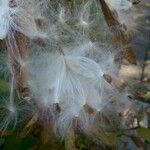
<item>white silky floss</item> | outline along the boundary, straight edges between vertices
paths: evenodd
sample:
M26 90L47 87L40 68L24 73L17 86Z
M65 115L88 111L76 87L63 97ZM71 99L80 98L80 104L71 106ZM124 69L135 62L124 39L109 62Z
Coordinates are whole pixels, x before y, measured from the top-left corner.
M1 0L3 1L0 1L0 11L1 9L0 14L0 38L1 40L5 38L9 30L9 17L10 7L9 9L8 4L9 2L5 0Z
M17 31L22 33L28 37L32 39L36 37L46 38L47 37L46 34L41 31L38 30L35 20L36 17L32 14L32 11L25 8L23 7L26 7L22 4L25 4L20 2L22 1L17 1L17 6L13 7L9 6L9 0L2 0L0 4L0 11L1 9L0 16L0 39L5 39L10 29L10 32Z
M112 8L118 11L124 10L122 11L130 9L132 6L132 2L125 0L107 0L107 4L108 2Z

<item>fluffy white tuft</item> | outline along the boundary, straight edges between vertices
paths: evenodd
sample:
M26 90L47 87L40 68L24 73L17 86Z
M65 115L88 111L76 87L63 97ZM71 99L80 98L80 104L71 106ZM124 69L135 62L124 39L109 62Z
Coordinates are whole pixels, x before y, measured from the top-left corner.
M2 0L0 4L0 8L2 11L0 13L0 39L6 39L6 42L8 50L16 64L18 63L22 68L28 71L26 80L31 96L30 100L33 101L35 110L43 124L46 119L51 121L57 135L64 137L70 127L76 130L81 130L89 134L93 126L99 123L101 128L103 126L103 122L98 123L97 118L103 113L113 119L114 115L118 119L119 114L127 109L130 109L132 103L129 100L125 91L116 82L118 79L119 66L115 61L116 57L121 51L112 45L112 40L107 33L109 32L97 0L82 1L81 3L74 1L75 6L73 6L53 1L43 0L45 1L37 0L17 0L10 5L9 1ZM10 67L12 75L12 80L9 100L4 99L6 103L1 107L7 111L6 116L2 122L1 129L6 130L12 121L15 126L18 121L18 116L19 112L30 112L24 103L16 103L14 93L14 86L15 80L12 68ZM29 47L29 55L26 61L22 60L16 38L16 32L20 32L31 39L41 38L45 44L42 48L30 43ZM112 10L116 10L118 13L118 21L122 25L130 24L129 20L124 19L124 14L132 8L131 2L126 0L106 0Z

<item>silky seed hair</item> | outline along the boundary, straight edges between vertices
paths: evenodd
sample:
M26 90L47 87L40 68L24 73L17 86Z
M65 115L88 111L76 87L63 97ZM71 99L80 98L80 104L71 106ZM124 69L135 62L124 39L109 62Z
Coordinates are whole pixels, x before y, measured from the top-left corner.
M66 3L46 0L42 1L38 0L28 1L30 0L14 0L13 2L1 0L0 7L1 10L0 15L0 39L4 39L6 40L8 52L11 53L11 57L15 63L19 64L19 68L13 68L10 60L10 70L12 78L10 93L10 97L12 97L12 92L16 91L16 78L14 72L17 69L26 73L26 87L28 100L24 101L31 107L25 107L25 110L32 110L30 114L36 113L44 126L44 121L49 120L50 118L55 133L60 137L65 137L70 127L90 135L94 123L95 127L98 123L103 127L104 121L97 119L104 114L108 119L117 118L117 123L121 127L127 125L124 123L119 123L120 119L118 115L131 108L133 104L128 97L127 92L128 88L124 89L119 85L117 84L119 75L119 62L115 61L116 57L123 51L113 43L113 37L111 32L105 21L104 16L98 0L87 0L80 3L76 1L70 5ZM117 12L118 16L116 18L121 25L125 24L128 28L128 23L123 23L122 16L133 7L132 2L125 0L105 0L112 12ZM16 36L19 32L28 39L27 44L28 55L26 61L22 58L18 44L18 40ZM15 104L15 96L13 96L13 107L9 107L9 111L16 112L20 106ZM6 115L6 121L2 122L2 128L5 130L8 126L10 117ZM19 122L18 113L13 116L16 121L13 123Z

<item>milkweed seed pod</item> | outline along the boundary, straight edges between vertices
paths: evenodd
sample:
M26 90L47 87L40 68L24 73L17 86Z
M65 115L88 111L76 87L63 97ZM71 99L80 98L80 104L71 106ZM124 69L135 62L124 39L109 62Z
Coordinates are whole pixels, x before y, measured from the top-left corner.
M92 133L92 129L104 128L104 124L108 123L108 127L111 120L116 120L117 127L122 129L123 127L128 128L124 122L118 123L123 120L119 115L130 111L133 105L128 96L128 88L124 81L119 75L119 63L115 61L123 50L127 60L133 64L137 64L135 58L126 29L126 25L123 24L121 18L122 12L132 8L133 3L129 1L113 0L104 0L70 1L58 1L22 0L6 1L2 0L0 4L0 19L0 39L6 41L9 59L9 66L12 78L10 94L10 103L14 105L9 110L15 114L18 109L14 110L15 106L19 107L15 102L15 96L11 97L19 86L19 91L23 92L21 98L25 99L24 103L30 104L27 108L24 104L25 110L32 109L29 116L36 117L36 122L40 122L44 127L46 120L46 129L49 124L51 129L52 127L58 136L64 137L71 128L77 131L81 131L88 134Z

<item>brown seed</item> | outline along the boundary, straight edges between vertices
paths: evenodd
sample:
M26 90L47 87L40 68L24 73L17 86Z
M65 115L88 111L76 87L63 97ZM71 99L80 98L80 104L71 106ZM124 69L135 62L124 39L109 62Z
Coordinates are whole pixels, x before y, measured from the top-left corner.
M23 99L28 101L31 100L31 92L29 88L30 87L24 87L22 90L21 95Z
M104 74L103 77L107 82L111 84L112 82L112 77L109 75L108 74Z
M131 3L134 5L138 4L142 1L140 0L135 0Z
M118 79L120 80L115 80L115 84L117 88L121 89L125 87L126 85L124 80Z
M83 106L85 110L88 114L93 114L94 113L94 109L87 104L86 104Z
M9 7L12 7L10 8L15 7L17 6L17 4L15 0L14 0L9 0Z
M54 112L56 112L60 113L61 112L61 108L59 104L60 103L55 103L54 106Z
M36 44L41 47L45 47L46 46L46 42L44 41L45 40L39 37L37 37L32 40L35 44Z

